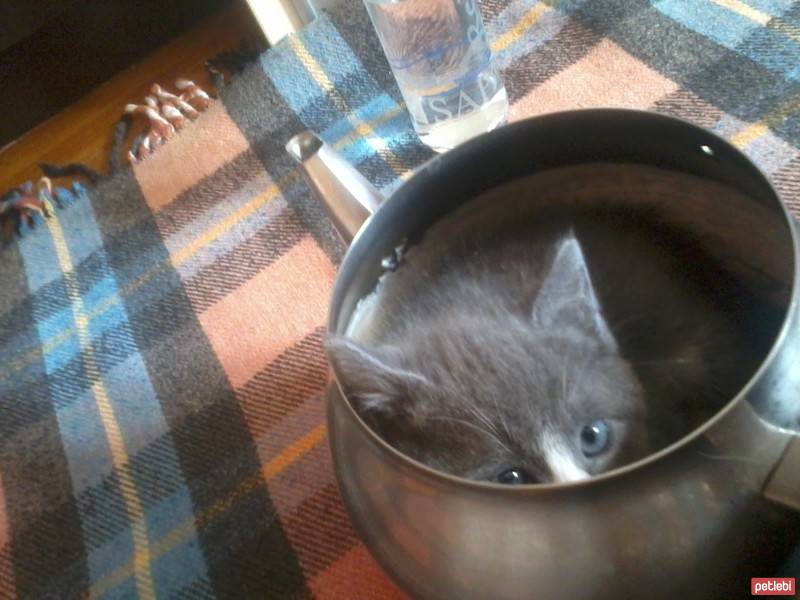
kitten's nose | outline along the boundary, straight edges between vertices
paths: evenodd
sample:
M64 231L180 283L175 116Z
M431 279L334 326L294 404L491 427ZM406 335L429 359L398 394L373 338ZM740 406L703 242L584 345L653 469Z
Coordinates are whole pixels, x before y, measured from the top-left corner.
M550 460L548 457L548 465L553 475L554 482L564 482L577 481L590 478L589 474L574 463L570 461Z
M542 447L545 460L552 474L554 482L564 482L577 481L589 478L589 474L577 464L573 454L568 447L559 437L548 432L544 434L542 442Z

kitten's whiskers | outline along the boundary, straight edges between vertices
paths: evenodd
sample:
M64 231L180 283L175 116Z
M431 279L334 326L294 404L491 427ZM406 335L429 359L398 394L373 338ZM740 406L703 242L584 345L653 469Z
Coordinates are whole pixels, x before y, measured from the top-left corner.
M513 437L504 417L499 405L497 397L495 394L492 394L492 399L494 404L496 408L496 412L500 420L500 422L508 437L508 439L512 439Z
M474 405L466 405L461 408L465 408L469 414L473 416L485 425L496 434L500 435L494 424L488 416L484 412Z
M451 417L442 415L440 416L435 416L427 417L428 420L441 421L447 421L457 423L466 426L491 437L501 446L507 451L511 452L510 448L492 431L483 428L469 421L455 417Z

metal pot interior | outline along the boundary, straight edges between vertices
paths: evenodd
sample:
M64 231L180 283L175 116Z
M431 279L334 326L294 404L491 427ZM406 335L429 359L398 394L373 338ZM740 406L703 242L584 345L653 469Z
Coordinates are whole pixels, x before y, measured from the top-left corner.
M330 330L369 339L371 325L362 301L372 293L384 271L384 259L405 239L412 245L458 215L459 222L476 231L509 218L534 220L552 210L580 213L610 209L650 212L666 226L699 240L716 268L743 290L753 306L749 325L759 357L750 368L755 379L766 364L799 342L787 333L792 312L797 310L797 240L790 216L763 175L736 149L704 130L674 119L632 111L600 110L558 114L514 124L483 136L431 162L387 200L354 240L339 273L331 309ZM357 325L352 318L361 301ZM370 298L380 306L380 293ZM353 411L354 419L368 428Z

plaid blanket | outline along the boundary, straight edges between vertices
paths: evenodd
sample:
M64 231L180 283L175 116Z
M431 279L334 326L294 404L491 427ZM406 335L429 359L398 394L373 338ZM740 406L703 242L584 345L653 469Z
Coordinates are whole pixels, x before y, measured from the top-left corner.
M343 248L282 147L289 137L304 128L314 129L383 190L390 190L431 154L414 136L403 103L362 6L352 0L264 54L200 119L146 161L100 184L86 200L61 211L0 254L0 598L402 598L355 536L338 496L326 441L322 395L327 366L321 348L328 298ZM800 207L800 2L781 0L485 0L482 8L493 48L511 98L511 119L567 108L605 106L646 108L683 117L720 133L749 154L766 171L795 211Z

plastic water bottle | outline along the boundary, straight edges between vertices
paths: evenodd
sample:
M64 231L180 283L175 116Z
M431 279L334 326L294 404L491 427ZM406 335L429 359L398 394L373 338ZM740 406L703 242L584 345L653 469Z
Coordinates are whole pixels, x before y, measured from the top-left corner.
M423 142L438 152L445 151L470 138L503 124L507 118L508 104L506 91L497 69L493 66L491 52L479 10L474 0L365 0L365 4L406 103L416 131Z

